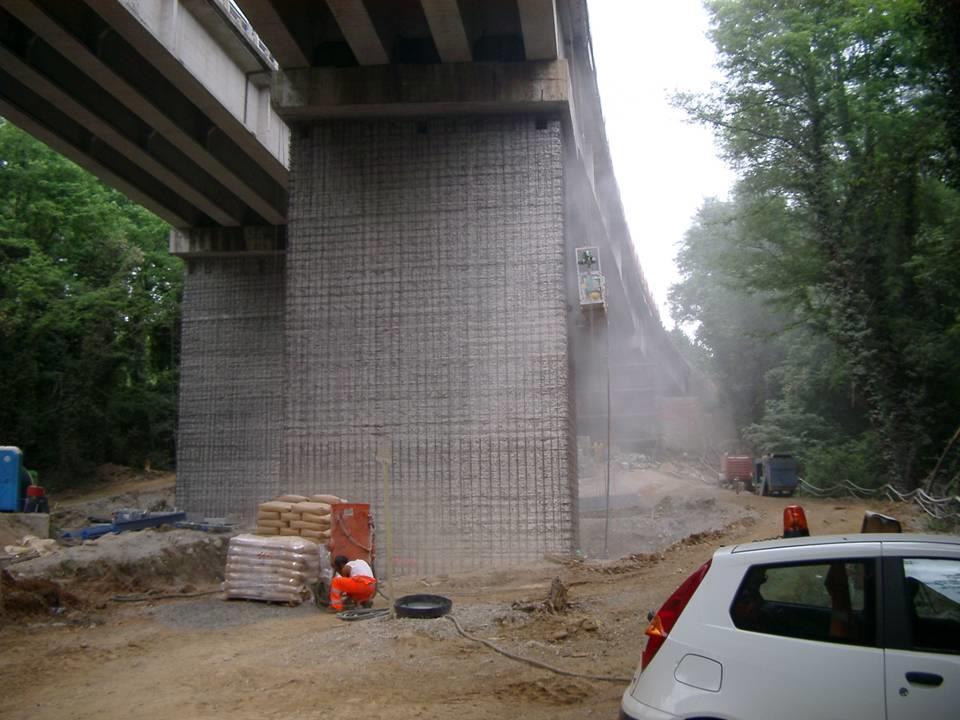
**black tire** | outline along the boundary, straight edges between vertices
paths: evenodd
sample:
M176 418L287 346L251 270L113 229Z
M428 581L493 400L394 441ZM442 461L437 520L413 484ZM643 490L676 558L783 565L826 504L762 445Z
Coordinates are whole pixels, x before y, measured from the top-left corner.
M443 596L428 594L416 594L400 597L394 604L397 617L405 618L428 619L442 617L450 612L452 608L452 600Z

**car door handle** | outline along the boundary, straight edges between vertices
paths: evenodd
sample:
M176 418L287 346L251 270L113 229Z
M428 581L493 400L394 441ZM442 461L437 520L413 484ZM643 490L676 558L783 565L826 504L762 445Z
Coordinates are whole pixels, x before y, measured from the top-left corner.
M912 684L924 685L936 687L940 686L942 684L943 680L942 676L938 674L922 672L907 672L906 677L907 681Z

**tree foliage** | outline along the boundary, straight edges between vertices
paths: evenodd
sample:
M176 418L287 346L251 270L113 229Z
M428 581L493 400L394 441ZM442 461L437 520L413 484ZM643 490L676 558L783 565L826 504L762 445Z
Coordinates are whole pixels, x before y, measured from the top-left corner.
M705 206L679 257L684 280L674 291L675 318L699 323L698 338L710 351L712 364L725 385L751 408L752 423L737 417L745 435L764 450L791 445L796 453L821 453L820 471L837 466L835 447L878 455L856 464L862 474L911 486L920 482L960 420L957 344L960 196L949 183L954 151L949 103L944 102L944 55L935 53L928 12L918 0L713 0L707 4L724 79L712 94L679 98L692 116L715 127L727 156L742 175L733 202ZM753 343L759 365L744 365L742 346L750 328L765 327L777 336ZM712 308L696 304L696 295L714 295Z
M5 390L0 409L0 443L21 446L29 464L47 478L63 482L82 480L96 464L107 462L136 465L172 462L177 360L176 336L181 284L180 262L166 253L166 224L8 123L0 120L0 345L0 386Z

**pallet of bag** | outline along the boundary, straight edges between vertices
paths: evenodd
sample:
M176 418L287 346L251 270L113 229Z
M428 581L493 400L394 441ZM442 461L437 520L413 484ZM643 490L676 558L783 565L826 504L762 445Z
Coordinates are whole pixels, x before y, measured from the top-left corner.
M258 506L256 534L266 536L290 536L307 538L322 544L331 537L331 504L346 502L336 496L324 494L310 496L284 495Z
M320 564L320 546L307 538L274 536L270 537L248 534L232 537L229 543L224 578L221 588L226 599L244 599L283 602L295 605L312 598L311 587L317 583Z

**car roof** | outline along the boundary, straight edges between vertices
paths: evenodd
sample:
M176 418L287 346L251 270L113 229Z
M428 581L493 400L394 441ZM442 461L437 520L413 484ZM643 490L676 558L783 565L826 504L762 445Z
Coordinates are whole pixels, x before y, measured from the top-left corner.
M903 533L853 533L842 535L831 535L789 538L781 538L735 545L729 548L730 553L748 552L778 548L810 546L834 544L865 543L895 543L899 542L930 543L960 545L960 536L950 535L938 535Z

